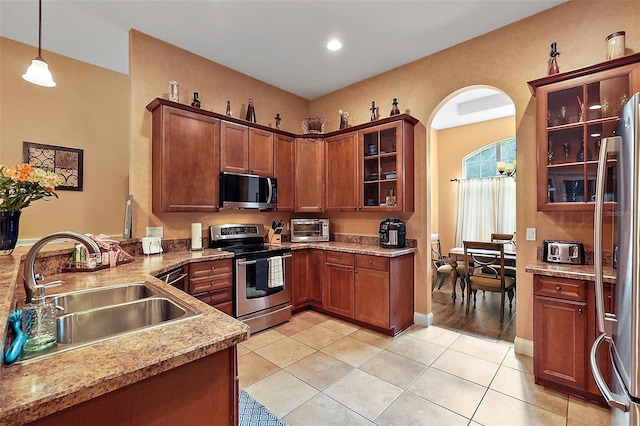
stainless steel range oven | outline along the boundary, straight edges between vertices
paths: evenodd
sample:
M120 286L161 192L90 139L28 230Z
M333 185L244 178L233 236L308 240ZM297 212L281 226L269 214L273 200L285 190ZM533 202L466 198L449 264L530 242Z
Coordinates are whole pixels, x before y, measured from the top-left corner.
M236 318L248 324L252 333L262 330L287 321L291 318L291 308L292 262L290 249L265 245L264 240L264 227L260 224L226 224L210 226L210 248L234 252L234 312Z

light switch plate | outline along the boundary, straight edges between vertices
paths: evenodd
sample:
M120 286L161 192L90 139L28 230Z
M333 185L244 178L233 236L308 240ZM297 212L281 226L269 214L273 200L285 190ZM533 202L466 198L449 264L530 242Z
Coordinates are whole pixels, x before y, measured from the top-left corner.
M149 237L158 237L162 238L163 236L163 227L146 227L146 236Z
M536 241L536 228L526 228L526 240L529 241Z

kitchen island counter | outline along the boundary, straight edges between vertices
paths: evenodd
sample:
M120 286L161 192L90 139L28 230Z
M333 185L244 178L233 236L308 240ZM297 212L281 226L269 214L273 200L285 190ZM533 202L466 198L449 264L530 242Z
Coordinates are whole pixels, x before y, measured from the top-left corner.
M47 295L117 284L145 281L161 288L200 312L199 316L126 335L22 363L1 366L0 373L0 425L24 424L136 383L232 347L248 338L248 326L193 297L153 277L158 274L183 264L232 257L232 253L208 250L197 252L183 251L136 257L133 262L92 272L63 273L45 276L45 282L63 280L62 286L47 289ZM0 257L0 325L5 331L8 314L14 309L15 301L25 299L22 281L21 260L29 247L15 250L13 255ZM44 250L42 256L48 256Z

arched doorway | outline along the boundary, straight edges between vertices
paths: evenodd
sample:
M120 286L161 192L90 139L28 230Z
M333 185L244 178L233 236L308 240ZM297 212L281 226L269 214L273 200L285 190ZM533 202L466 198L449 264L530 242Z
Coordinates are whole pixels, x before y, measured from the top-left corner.
M514 153L507 153L509 141L516 141L515 104L508 96L496 88L485 86L469 86L452 93L442 101L433 115L430 132L430 154L431 184L430 199L432 232L439 235L443 254L447 255L450 249L462 245L459 231L461 212L458 207L458 185L466 177L494 179L498 172L498 162L508 157L513 159L513 167L517 164ZM435 287L432 293L433 324L489 337L511 341L515 339L515 328L516 300L510 313L507 304L504 322L499 322L500 294L494 293L478 294L476 302L470 305L470 315L465 314L467 300L462 298L459 280L456 289L457 298L452 298L452 285L447 278L441 288ZM482 171L471 171L469 159L479 159L483 162ZM515 216L515 204L512 211Z

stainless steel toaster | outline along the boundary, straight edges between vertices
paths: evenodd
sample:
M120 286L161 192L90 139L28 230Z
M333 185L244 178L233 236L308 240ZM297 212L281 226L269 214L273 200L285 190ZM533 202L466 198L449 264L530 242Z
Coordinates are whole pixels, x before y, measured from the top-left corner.
M583 243L576 241L567 241L545 240L544 239L542 249L542 260L546 262L583 265L585 262L585 253Z

